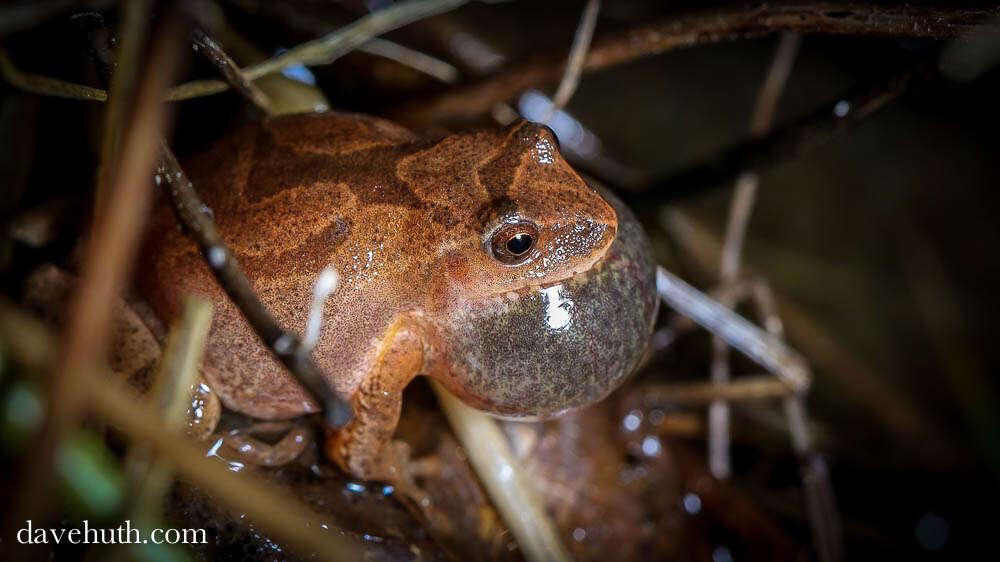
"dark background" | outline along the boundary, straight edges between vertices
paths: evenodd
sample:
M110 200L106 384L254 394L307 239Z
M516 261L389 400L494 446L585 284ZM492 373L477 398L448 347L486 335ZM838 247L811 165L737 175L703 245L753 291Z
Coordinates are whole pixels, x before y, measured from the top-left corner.
M819 329L847 363L811 358L809 337L786 317L789 340L812 360L816 380L808 401L820 448L826 455L844 525L849 560L888 555L947 560L979 550L987 555L995 550L994 529L1000 457L995 345L1000 279L997 224L1000 72L994 68L966 83L939 78L918 85L847 134L806 153L762 169L759 196L747 238L744 263L769 282L784 306ZM747 122L778 37L772 36L678 50L585 75L567 110L599 137L611 156L646 179L639 187L747 137ZM43 260L67 260L89 205L100 127L99 104L25 95L0 82L0 223L58 195L74 201L65 233L41 251L6 240L0 287L15 298L26 273ZM945 45L938 41L807 35L776 113L778 125L830 104L855 85L889 76L918 58L933 58ZM564 52L572 39L581 4L562 2L471 4L446 17L503 54L509 64L545 52ZM785 434L751 405L736 409L735 482L802 541L809 536L774 490L796 480ZM360 53L313 71L336 109L386 114L404 102L432 94L444 87ZM100 84L88 57L86 36L65 15L2 40L20 68L81 83ZM234 93L174 105L174 145L180 155L190 154L252 115ZM703 185L682 197L663 196L665 204L681 209L718 237L724 228L731 188L727 185ZM244 7L225 5L232 23L267 50L293 45L312 35L269 15L247 11ZM709 353L703 339L689 338L642 376L644 381L707 377ZM597 27L598 36L667 14L658 2L605 2ZM647 226L661 261L704 288L712 284L668 238L654 216ZM950 529L942 549L930 550L917 543L917 522L930 513L943 518ZM389 36L448 60L450 55L417 25ZM360 9L299 0L299 8L349 20ZM211 76L209 66L192 58L185 62L183 77ZM761 464L772 466L768 482L758 478ZM902 413L907 423L897 423L887 409ZM616 177L601 177L616 188Z

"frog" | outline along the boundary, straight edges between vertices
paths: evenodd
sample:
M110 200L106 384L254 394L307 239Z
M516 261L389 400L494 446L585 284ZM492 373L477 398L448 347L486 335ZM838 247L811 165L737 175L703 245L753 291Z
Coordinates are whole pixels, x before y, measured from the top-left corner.
M562 156L554 133L544 125L521 120L505 127L425 138L382 118L359 114L328 112L277 117L243 126L185 161L184 167L228 247L263 304L286 330L303 331L309 317L313 283L331 265L340 276L337 291L324 302L321 328L311 353L327 384L353 406L353 418L342 428L328 428L321 449L341 469L364 480L394 480L407 453L393 442L405 388L417 375L432 378L473 408L503 419L542 420L584 407L607 396L627 378L641 358L657 313L655 269L648 241L634 215L609 191L582 177ZM184 295L193 293L213 301L215 310L202 367L206 378L225 407L260 420L285 420L320 412L320 406L271 354L215 280L194 242L183 231L165 200L156 207L143 247L136 285L155 313L167 323L178 314Z

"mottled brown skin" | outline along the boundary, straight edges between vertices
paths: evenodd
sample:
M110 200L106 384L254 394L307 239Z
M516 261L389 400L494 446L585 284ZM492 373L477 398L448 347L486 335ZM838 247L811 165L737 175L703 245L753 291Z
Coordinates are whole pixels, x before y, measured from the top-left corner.
M332 264L340 274L340 289L327 301L322 332L312 355L334 389L353 400L355 418L327 441L327 453L349 472L364 478L393 479L396 460L388 447L400 413L402 390L418 373L436 378L469 403L498 416L546 417L598 400L620 383L638 360L656 308L652 263L641 231L629 213L588 186L559 155L556 143L547 128L523 122L502 130L465 133L427 142L392 124L369 116L330 114L285 117L241 129L189 163L185 168L262 301L286 328L301 332L305 328L313 281L323 268ZM172 319L187 291L207 295L217 306L206 355L206 376L227 407L262 419L282 419L317 411L315 403L263 346L215 282L193 243L180 232L166 206L159 211L147 246L139 283L157 314ZM493 232L513 220L531 220L538 228L537 240L522 263L502 264L489 249ZM618 235L622 215L628 219L627 240Z

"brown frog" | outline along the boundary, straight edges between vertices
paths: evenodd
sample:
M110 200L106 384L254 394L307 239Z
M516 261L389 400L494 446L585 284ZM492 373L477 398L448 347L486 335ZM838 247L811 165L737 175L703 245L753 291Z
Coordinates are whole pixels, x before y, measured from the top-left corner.
M390 480L398 459L389 445L400 414L402 389L418 374L433 377L472 406L499 417L544 419L604 398L630 373L641 355L656 312L654 266L640 225L612 194L592 188L564 161L549 129L522 121L505 129L458 134L425 141L397 125L368 116L327 113L278 118L237 131L188 163L185 170L215 217L219 229L265 305L286 328L302 332L306 324L314 279L331 264L340 274L340 288L326 303L322 329L312 355L335 390L352 401L355 416L344 429L329 434L324 451L344 469L361 478ZM206 377L227 407L258 418L278 420L318 411L318 406L270 354L214 280L196 246L180 230L165 204L157 215L145 249L138 283L154 310L167 321L177 313L184 293L195 292L214 300L216 309L204 366Z

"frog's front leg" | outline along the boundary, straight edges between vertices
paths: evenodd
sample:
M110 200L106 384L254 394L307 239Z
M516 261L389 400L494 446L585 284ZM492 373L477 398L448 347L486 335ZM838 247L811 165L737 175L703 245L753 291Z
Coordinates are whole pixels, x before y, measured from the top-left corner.
M424 344L419 328L407 318L396 319L382 339L373 365L363 378L353 400L354 417L342 430L329 432L325 445L325 454L352 475L369 480L379 480L399 483L408 479L405 465L409 458L405 444L392 442L392 437L400 416L403 389L424 367Z

